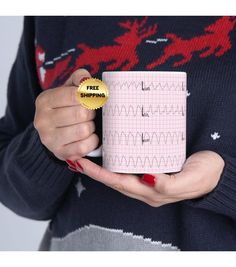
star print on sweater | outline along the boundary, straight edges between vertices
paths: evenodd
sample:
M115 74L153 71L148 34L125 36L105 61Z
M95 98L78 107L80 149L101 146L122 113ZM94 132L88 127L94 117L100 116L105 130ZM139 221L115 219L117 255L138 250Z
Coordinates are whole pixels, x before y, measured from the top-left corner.
M80 199L80 197L84 190L85 192L86 188L83 186L82 181L82 179L80 178L78 178L78 181L75 186L77 191L78 196Z
M220 138L221 136L217 133L219 132L214 132L214 134L211 134L212 139L215 140Z

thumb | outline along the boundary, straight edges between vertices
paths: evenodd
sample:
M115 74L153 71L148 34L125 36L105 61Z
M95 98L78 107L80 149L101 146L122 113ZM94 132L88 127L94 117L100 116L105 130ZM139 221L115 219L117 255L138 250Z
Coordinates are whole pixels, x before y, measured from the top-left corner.
M65 83L64 85L69 86L79 86L79 85L83 79L91 78L91 76L89 72L85 69L81 68L82 69L79 69L73 72L72 74Z

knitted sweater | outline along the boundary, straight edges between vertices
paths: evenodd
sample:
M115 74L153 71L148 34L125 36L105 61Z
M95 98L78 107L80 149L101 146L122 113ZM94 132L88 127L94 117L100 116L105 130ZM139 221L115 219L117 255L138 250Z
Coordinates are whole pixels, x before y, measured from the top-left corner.
M232 17L82 17L25 17L24 28L16 59L11 71L8 88L8 102L5 115L0 121L0 201L11 210L22 216L37 220L51 220L40 249L57 250L236 250L236 135L236 20ZM221 155L225 161L225 166L216 188L208 194L198 199L188 200L155 208L137 200L128 197L98 182L83 174L74 173L68 170L66 163L57 159L40 141L39 135L33 125L36 97L44 90L61 86L73 71L82 67L88 69L93 77L100 78L104 70L138 70L185 71L188 77L187 118L187 157L196 151L211 150ZM101 141L102 133L101 108L99 109L95 119L96 131ZM102 158L89 158L102 166Z

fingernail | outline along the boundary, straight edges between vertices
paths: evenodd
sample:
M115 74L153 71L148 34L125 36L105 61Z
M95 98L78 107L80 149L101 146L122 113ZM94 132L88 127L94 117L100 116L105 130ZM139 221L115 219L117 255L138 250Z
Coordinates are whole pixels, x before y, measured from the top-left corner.
M155 177L152 175L148 174L144 174L141 179L141 183L142 182L152 187L154 187L156 182L156 177Z
M85 171L84 170L80 163L76 161L75 164L76 162L76 168L81 172Z
M68 166L68 169L74 172L77 172L78 174L78 170L75 169L75 168Z
M90 78L91 77L84 77L80 80L80 84L81 83L86 80Z
M70 160L66 160L67 164L71 167L76 168L76 166L74 162Z

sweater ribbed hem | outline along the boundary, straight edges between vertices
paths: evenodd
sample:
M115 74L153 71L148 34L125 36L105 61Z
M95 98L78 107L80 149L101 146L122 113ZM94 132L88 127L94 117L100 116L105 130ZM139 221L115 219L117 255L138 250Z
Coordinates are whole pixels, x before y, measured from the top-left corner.
M42 144L37 131L32 124L27 129L24 136L21 146L25 145L24 150L22 148L19 150L24 152L20 153L16 159L17 164L20 166L22 171L25 175L29 181L38 185L38 186L49 187L53 191L57 191L58 187L65 187L74 175L67 167L66 163L57 159L57 158L53 156L51 152Z
M23 132L12 139L4 154L4 159L3 172L5 176L1 183L1 202L18 214L28 218L40 220L47 220L53 218L66 192L78 174L71 171L67 168L67 164L55 159L43 145L40 140L38 133L32 123L23 131Z
M190 200L183 201L193 207L206 209L217 213L232 217L234 219L236 219L236 158L224 154L220 154L225 161L225 165L222 173L218 183L214 190L205 196L201 198Z

